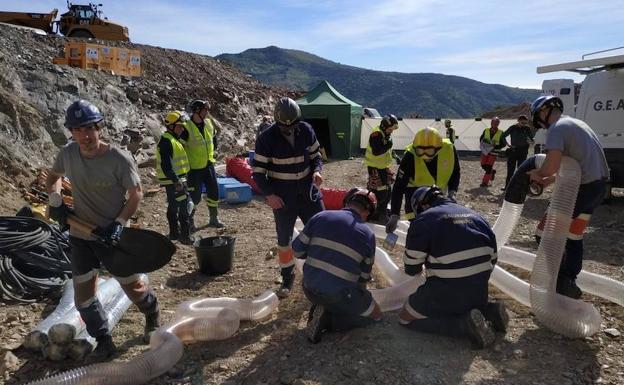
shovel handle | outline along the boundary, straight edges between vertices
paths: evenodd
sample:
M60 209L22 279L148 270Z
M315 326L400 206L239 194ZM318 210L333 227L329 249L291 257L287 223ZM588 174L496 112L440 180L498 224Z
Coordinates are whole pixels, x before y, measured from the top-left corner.
M93 231L96 229L96 226L84 220L83 220L72 214L69 214L67 220L67 222L73 230L78 232L86 236L92 236Z

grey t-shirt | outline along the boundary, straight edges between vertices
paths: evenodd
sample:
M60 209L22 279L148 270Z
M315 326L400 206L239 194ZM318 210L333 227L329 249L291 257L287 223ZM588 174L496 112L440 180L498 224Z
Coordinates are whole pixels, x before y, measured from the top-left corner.
M98 226L106 226L119 215L125 203L125 195L127 190L140 185L140 178L135 163L129 154L116 147L112 146L103 154L94 158L87 158L80 155L79 145L75 142L71 142L62 148L57 157L52 168L53 173L66 175L72 184L72 194L74 202L74 211L78 217ZM82 238L80 234L69 231L73 235Z
M562 151L563 155L570 157L578 161L581 169L581 184L589 183L601 179L607 179L609 174L607 162L600 142L598 138L591 128L583 121L563 115L560 119L548 128L545 147L547 151L552 149Z

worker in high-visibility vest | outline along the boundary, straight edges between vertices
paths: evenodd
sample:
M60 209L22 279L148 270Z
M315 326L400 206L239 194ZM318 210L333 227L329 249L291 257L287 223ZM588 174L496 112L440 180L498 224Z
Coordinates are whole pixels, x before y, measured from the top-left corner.
M206 189L206 197L210 218L208 226L220 228L225 226L218 218L218 209L219 197L216 173L214 167L215 159L214 152L217 143L216 134L221 128L217 121L209 116L209 102L202 100L193 100L189 105L188 109L192 119L185 122L186 130L181 136L188 158L190 166L190 170L188 175L189 189L195 208L190 218L191 231L194 231L194 213L201 201L203 185Z
M460 168L459 159L454 145L447 139L443 139L437 128L427 127L417 132L411 145L407 147L398 170L396 180L393 187L391 205L391 215L386 227L387 233L395 232L397 225L403 200L405 196L405 211L406 219L410 220L414 219L414 213L409 203L412 195L418 187L436 185L442 190L447 192L447 196L453 200L458 189L460 178Z
M486 128L480 136L480 143L481 155L480 160L481 166L485 173L482 179L481 187L487 187L494 178L496 173L494 167L499 151L500 150L507 146L506 140L502 140L503 131L498 129L501 120L497 117L491 118L491 124L490 128Z
M383 118L378 126L374 127L370 135L367 147L365 153L365 158L364 162L367 167L369 176L367 186L368 190L373 192L376 196L378 203L376 212L369 219L370 221L384 224L388 221L387 206L390 200L393 174L390 169L393 159L399 159L392 151L393 143L391 137L392 132L398 129L398 119L393 115L388 115Z
M157 147L156 158L157 177L161 186L165 187L168 205L167 210L167 217L169 228L169 239L178 240L183 244L190 245L194 240L190 234L189 219L190 213L188 209L193 207L189 205L190 196L187 189L187 174L190 169L187 155L185 149L178 139L185 130L185 121L189 119L185 114L179 111L171 111L166 116L164 120L167 131L162 134Z

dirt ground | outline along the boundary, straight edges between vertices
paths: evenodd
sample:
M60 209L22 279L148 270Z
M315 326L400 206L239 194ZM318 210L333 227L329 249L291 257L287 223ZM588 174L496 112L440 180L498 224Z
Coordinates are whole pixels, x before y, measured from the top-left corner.
M173 370L149 383L152 384L409 384L624 384L624 336L612 337L603 331L612 327L624 333L624 307L584 294L584 300L592 302L603 315L602 331L585 340L570 340L539 326L529 310L492 287L491 296L503 299L511 312L510 328L506 336L499 336L493 349L476 351L465 341L413 332L398 326L396 313L387 313L380 324L342 334L326 334L320 344L310 345L303 332L308 304L299 287L268 319L256 323L244 322L238 332L230 339L190 345ZM227 274L213 278L199 273L193 247L179 245L173 261L163 269L149 276L159 298L165 322L171 319L177 304L189 298L226 296L242 298L255 297L267 289L277 287L278 265L269 252L276 242L272 212L257 196L248 205L221 205L221 218L228 226L222 230L202 228L198 233L203 237L219 233L236 237L234 268ZM19 384L78 366L78 362L51 363L19 347L22 337L55 307L54 301L48 300L30 305L0 304L0 353L10 349L18 361L0 377L0 384ZM624 282L624 193L616 189L616 195L608 205L601 206L595 213L585 239L585 269ZM500 210L505 171L504 160L497 163L498 175L491 188L479 188L482 172L475 157L461 160L462 180L458 201L482 213L493 224ZM119 348L115 361L126 361L148 348L140 342L144 317L131 308L113 332L115 342ZM329 162L324 169L325 187L365 186L365 171L361 159ZM548 201L547 194L527 201L521 222L513 234L511 245L535 252L532 232ZM166 233L165 197L163 191L145 198L139 213L139 224ZM21 204L10 185L0 199L0 214L12 216ZM200 225L207 222L207 208L201 205L196 223ZM393 256L400 265L400 251ZM146 188L154 187L146 176Z

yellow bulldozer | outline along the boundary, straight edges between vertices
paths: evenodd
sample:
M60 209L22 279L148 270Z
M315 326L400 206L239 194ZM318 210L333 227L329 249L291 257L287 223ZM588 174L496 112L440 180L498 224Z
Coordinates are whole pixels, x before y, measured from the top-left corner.
M102 4L89 3L88 5L73 4L68 1L67 3L68 11L62 14L57 21L58 8L49 13L0 12L0 23L5 23L39 29L51 34L58 33L69 37L86 38L94 38L104 40L129 41L129 36L127 27L108 21L108 19L102 17L102 12L98 9Z

